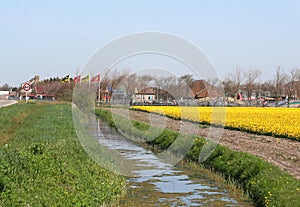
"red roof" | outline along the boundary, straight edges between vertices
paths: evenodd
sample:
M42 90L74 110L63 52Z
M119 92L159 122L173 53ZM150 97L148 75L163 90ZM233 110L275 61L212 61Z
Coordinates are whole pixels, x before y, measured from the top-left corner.
M190 96L193 97L202 98L214 96L218 93L218 88L216 87L204 80L197 80L192 83L191 91Z
M154 88L149 87L147 88L141 89L138 93L138 94L142 94L155 95L156 94L153 89Z
M35 90L36 88L36 93L40 93L38 94L42 93L40 94L45 93L45 86L41 85L36 85Z

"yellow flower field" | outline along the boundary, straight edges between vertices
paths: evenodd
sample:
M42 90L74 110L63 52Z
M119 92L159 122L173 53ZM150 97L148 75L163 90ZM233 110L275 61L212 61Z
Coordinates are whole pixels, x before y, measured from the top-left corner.
M245 107L215 107L217 108L209 107L192 107L170 106L134 106L131 108L154 113L164 114L175 119L184 119L196 122L215 124L224 124L226 127L245 131L249 131L260 134L266 134L274 136L287 137L292 139L296 139L300 141L300 128L299 124L300 116L300 109L294 108L267 108Z

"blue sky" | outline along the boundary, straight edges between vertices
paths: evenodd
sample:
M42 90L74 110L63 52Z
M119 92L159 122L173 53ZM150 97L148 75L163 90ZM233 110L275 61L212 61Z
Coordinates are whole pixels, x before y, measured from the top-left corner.
M102 46L119 37L136 32L151 31L164 32L176 35L192 42L206 54L215 66L221 78L225 77L238 66L244 69L257 68L262 70L262 80L273 78L277 66L280 65L286 70L296 67L300 68L300 1L295 0L279 1L256 1L222 0L216 1L212 0L178 1L174 0L156 1L135 0L121 1L25 1L10 0L12 1L0 1L0 24L1 32L0 45L1 67L0 85L7 83L14 86L18 86L23 82L28 80L36 74L40 75L42 79L56 76L61 77L67 74L74 75L94 52Z

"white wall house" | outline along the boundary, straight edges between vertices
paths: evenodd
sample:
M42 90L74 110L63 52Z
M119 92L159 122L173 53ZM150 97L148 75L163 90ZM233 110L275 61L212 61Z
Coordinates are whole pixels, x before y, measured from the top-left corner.
M135 92L133 96L133 102L137 102L141 103L145 102L149 103L153 103L153 101L156 101L156 93L153 89L153 88L148 87L150 88L145 88L140 90L140 91L135 90Z
M7 100L10 96L10 91L0 91L0 100Z

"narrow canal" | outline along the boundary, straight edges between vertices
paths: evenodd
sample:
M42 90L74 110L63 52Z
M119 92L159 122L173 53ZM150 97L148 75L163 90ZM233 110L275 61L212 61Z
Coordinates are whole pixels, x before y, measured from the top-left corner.
M121 199L119 206L129 207L152 206L168 206L172 207L185 206L253 206L243 195L241 191L237 189L233 189L218 179L214 179L206 172L200 168L196 168L184 167L183 165L173 166L158 159L155 154L150 150L145 148L140 145L125 138L114 129L111 128L100 120L99 121L98 132L100 145L108 150L112 150L114 154L117 153L122 163L128 163L131 175L127 180L127 192L125 197Z

